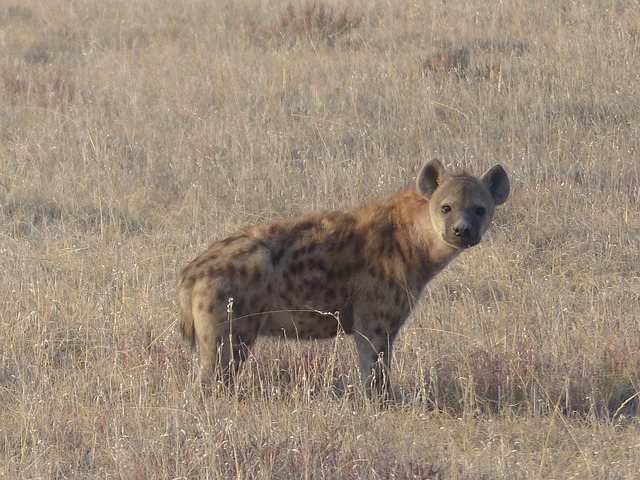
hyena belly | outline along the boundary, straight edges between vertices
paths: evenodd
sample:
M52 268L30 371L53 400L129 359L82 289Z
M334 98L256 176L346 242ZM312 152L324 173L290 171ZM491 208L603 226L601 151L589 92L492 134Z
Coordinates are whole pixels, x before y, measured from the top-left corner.
M330 338L336 336L341 329L339 319L339 311L332 313L327 312L326 314L303 312L290 312L285 311L269 313L261 326L260 335L284 337L290 339L315 339Z

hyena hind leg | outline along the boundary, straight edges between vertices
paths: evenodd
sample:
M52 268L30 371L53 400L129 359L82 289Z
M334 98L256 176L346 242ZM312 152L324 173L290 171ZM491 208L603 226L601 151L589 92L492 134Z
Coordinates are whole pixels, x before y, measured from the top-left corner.
M218 367L219 365L220 337L216 336L210 341L203 341L199 338L198 345L200 356L199 380L203 393L210 394L216 381Z
M213 390L218 382L227 388L231 386L235 377L244 361L248 358L250 348L253 342L246 343L237 335L232 335L231 340L229 335L216 337L216 341L205 344L199 342L200 358L199 379L203 392L210 394Z
M218 349L219 364L219 374L223 383L227 388L231 385L240 368L249 355L249 350L255 341L255 337L246 335L242 337L236 333L229 333L220 337L220 341Z

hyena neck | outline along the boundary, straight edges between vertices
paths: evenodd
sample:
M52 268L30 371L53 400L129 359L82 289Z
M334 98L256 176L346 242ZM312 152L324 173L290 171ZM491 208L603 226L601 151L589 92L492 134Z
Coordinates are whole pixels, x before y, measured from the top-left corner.
M447 244L437 236L432 226L429 211L429 202L420 196L415 187L410 186L385 199L377 200L354 211L354 216L358 218L357 233L364 241L363 255L368 268L387 278L392 279L417 297L427 283L438 273L460 252Z
M403 242L399 242L399 246L404 246L407 256L413 261L407 262L408 277L413 278L413 286L417 291L421 291L425 285L450 263L462 251L446 243L434 229L431 220L429 208L429 201L420 196L415 187L411 186L399 192L391 199L397 207L398 214L397 218L398 226L397 230L402 238L407 239Z

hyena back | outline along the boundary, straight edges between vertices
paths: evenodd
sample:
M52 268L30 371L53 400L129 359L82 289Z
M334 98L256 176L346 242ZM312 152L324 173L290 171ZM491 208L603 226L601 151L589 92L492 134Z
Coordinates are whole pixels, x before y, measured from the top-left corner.
M493 218L495 206L505 202L509 193L509 180L503 168L498 164L477 178L464 173L451 176L435 158L422 167L416 183L385 199L376 200L360 208L343 212L317 213L295 218L264 222L216 243L189 264L180 277L177 289L182 334L193 346L197 345L200 353L200 382L208 389L219 373L225 381L248 355L248 350L259 335L304 339L333 337L340 331L354 335L362 379L368 394L388 395L390 391L388 376L393 341L426 284L464 249L478 244ZM333 317L322 312L340 312Z

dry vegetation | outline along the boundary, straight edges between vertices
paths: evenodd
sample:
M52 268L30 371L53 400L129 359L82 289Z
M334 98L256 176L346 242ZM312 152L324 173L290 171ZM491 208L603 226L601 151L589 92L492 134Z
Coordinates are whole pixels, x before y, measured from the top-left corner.
M640 197L640 6L636 0L549 2L545 0L414 2L360 1L307 4L245 0L224 2L151 0L6 0L0 9L0 478L442 478L637 478L640 471ZM500 161L512 176L512 195L484 243L461 257L427 289L425 298L396 344L393 378L407 402L380 413L361 397L350 338L312 343L261 341L232 391L202 403L193 389L195 360L177 335L173 289L180 269L211 242L253 222L313 210L349 207L392 191L413 178L422 162L433 155L477 173ZM445 59L462 50L469 56L449 72Z

